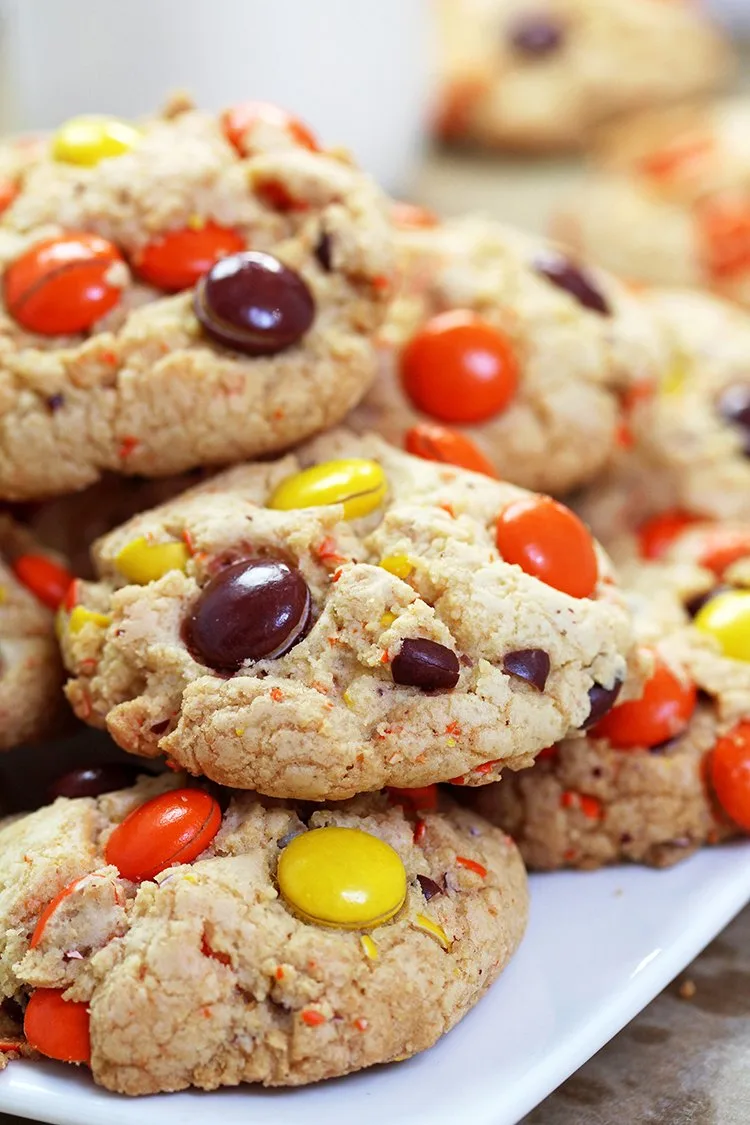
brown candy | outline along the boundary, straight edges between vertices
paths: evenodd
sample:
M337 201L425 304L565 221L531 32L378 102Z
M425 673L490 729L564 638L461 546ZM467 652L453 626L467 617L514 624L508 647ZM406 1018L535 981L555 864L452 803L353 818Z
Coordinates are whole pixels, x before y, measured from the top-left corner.
M505 672L517 678L529 683L540 691L544 691L550 668L550 657L544 650L532 648L512 651L506 654L503 659L503 667Z
M276 354L298 343L313 323L315 312L314 299L307 285L301 277L270 254L253 251L245 251L222 258L199 280L195 290L194 311L205 333L222 346L253 356Z
M186 643L199 662L219 671L237 671L244 663L280 657L302 639L309 625L311 612L310 590L299 570L280 560L254 558L240 561L219 571L203 589L186 624Z
M567 292L577 300L580 305L601 315L610 316L611 311L605 298L585 271L557 251L549 250L538 256L532 265L535 271L546 278L553 284Z
M594 725L612 709L618 697L622 687L622 681L617 679L609 689L599 684L595 684L589 689L590 713L580 729L585 730Z
M437 882L430 877L420 874L416 876L426 902L435 896L443 894L443 890Z
M398 684L418 687L424 691L454 688L458 682L460 670L458 658L454 652L443 645L433 641L424 639L406 639L399 652L394 658L391 665L393 680Z
M85 767L74 769L62 775L49 784L47 793L50 800L60 797L72 798L93 797L128 787L134 784L139 774L147 772L141 767L118 763L111 763L102 765Z

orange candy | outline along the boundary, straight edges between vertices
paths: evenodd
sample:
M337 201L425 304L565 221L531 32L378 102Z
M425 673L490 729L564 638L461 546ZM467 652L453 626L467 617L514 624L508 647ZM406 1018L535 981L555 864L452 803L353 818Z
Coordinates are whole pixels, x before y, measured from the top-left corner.
M115 828L106 845L105 858L107 863L116 866L123 877L135 882L150 879L169 866L190 863L209 846L221 824L221 810L216 800L203 790L182 788L159 795L134 810Z
M440 220L437 214L431 210L422 206L402 201L394 201L391 205L391 220L394 225L402 229L431 228L439 225Z
M35 244L7 267L4 277L4 300L9 312L24 329L44 335L67 335L85 331L118 304L122 290L107 283L106 276L113 264L123 259L114 244L96 235L82 232L70 232Z
M438 803L438 790L436 784L414 788L400 788L389 786L388 791L389 800L394 804L407 806L414 811L436 810Z
M645 559L659 559L671 545L674 540L689 526L699 521L697 517L681 510L675 510L662 513L647 520L638 528L637 533L641 557Z
M0 180L0 215L12 203L18 193L18 189L15 183L9 180Z
M722 577L727 568L734 563L750 555L750 532L736 531L726 529L708 532L704 541L704 548L698 561L700 565L714 572L718 577Z
M405 448L411 454L429 460L453 465L496 478L497 474L491 462L470 439L461 433L433 423L421 423L409 429L405 436Z
M646 684L641 698L620 704L612 709L590 732L591 737L607 738L613 747L623 750L656 746L675 737L683 732L691 719L697 703L697 694L695 684L680 678L664 663L657 658L654 673Z
M51 609L56 610L64 600L74 580L73 576L66 569L44 556L32 555L21 555L13 563L13 570L17 578L45 605Z
M64 900L74 893L87 877L77 878L68 884L49 902L40 915L29 943L29 948L34 949L40 943L45 929L50 918Z
M708 196L701 204L697 215L704 267L713 279L718 280L742 274L750 269L750 199L742 196Z
M644 155L637 161L637 167L643 174L659 180L671 179L688 175L696 170L712 153L714 146L713 138L707 134L694 133L675 137L660 148Z
M572 597L583 598L593 596L598 580L598 562L593 538L581 520L569 509L548 497L540 496L514 502L501 513L496 524L496 542L498 550L505 561L519 565L525 572Z
M47 1057L70 1063L90 1063L90 1053L89 1013L86 1003L63 1000L63 989L38 989L31 994L24 1016L24 1032L30 1046Z
M197 230L189 227L168 232L152 241L141 250L134 260L134 266L140 278L149 284L166 292L178 292L192 286L222 257L239 252L245 248L244 240L233 230L211 222L207 222Z
M404 390L416 407L432 417L450 423L468 423L485 421L506 409L515 394L518 381L518 364L510 342L506 335L469 311L457 310L436 315L409 341L401 356L401 377Z
M258 101L250 101L228 108L221 116L221 122L224 133L228 140L241 155L249 155L253 150L252 139L246 135L255 125L268 125L287 133L293 141L305 148L315 152L320 150L317 140L305 124L284 110L272 104Z
M744 721L738 724L725 736L718 740L710 756L710 771L711 781L718 800L724 810L733 821L746 831L750 833L750 722Z

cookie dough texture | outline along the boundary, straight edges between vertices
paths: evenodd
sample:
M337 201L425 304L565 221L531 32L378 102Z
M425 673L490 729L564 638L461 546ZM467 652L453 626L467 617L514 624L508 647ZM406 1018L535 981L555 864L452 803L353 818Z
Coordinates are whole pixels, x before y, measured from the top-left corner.
M145 513L101 540L94 555L101 582L79 585L79 605L110 616L112 624L64 631L63 646L69 672L68 697L80 718L107 729L122 748L148 757L164 754L190 771L226 784L279 796L337 800L387 785L415 787L469 773L475 785L492 781L504 766L527 767L537 751L582 725L590 714L589 689L623 679L631 640L630 623L603 552L599 555L600 577L594 599L573 599L500 559L495 543L495 520L502 509L526 493L490 478L401 454L375 436L360 438L342 430L279 462L239 467L154 512ZM201 587L222 563L258 554L282 557L299 568L311 591L314 624L304 639L281 658L244 665L234 676L219 675L197 662L185 646L182 629ZM276 485L304 465L350 456L372 458L382 465L390 488L384 506L365 519L345 523L340 505L284 512L263 507ZM435 641L459 655L461 676L455 689L428 693L393 682L390 665L407 638ZM142 535L155 544L187 537L193 552L184 573L176 570L145 586L127 585L117 569L117 556L124 546ZM544 692L502 670L505 653L539 647L549 654L550 670ZM377 564L392 556L407 557L412 570L402 579Z
M746 452L748 437L744 427L723 417L720 404L722 393L731 387L741 392L748 385L747 356L750 349L750 314L711 295L680 291L654 291L647 300L662 329L669 359L652 395L640 400L629 419L635 444L577 505L609 549L616 523L629 530L654 514L674 508L711 519L742 520L750 519L750 460Z
M598 125L618 114L708 93L723 84L731 64L728 49L717 31L694 6L651 0L546 0L542 5L535 0L441 0L438 4L443 90L438 105L436 129L444 139L492 147L539 151L585 147ZM523 30L531 24L544 29L547 49L525 49Z
M40 548L28 531L5 515L0 515L0 750L7 750L22 743L33 741L61 727L67 710L62 692L63 674L57 642L54 633L54 615L35 595L16 578L11 565L14 558L22 554L40 554Z
M220 347L203 335L193 311L193 290L170 296L141 284L128 264L113 265L109 282L122 288L121 302L84 337L45 337L26 333L0 303L0 496L9 499L33 499L83 488L105 471L158 476L278 451L337 422L360 398L376 373L372 335L383 318L392 264L391 235L379 189L343 158L271 142L242 158L223 136L218 118L180 105L145 124L143 137L132 151L89 168L42 159L23 176L18 197L0 216L0 272L32 245L66 230L94 232L114 242L130 264L146 244L168 232L211 221L236 230L251 249L271 252L302 277L315 297L315 321L299 343L276 355L252 358ZM327 237L330 270L314 253L323 236ZM292 208L279 209L278 198L293 200Z
M615 451L622 398L633 386L655 379L663 364L663 344L642 303L611 276L592 270L589 276L609 307L609 316L593 312L534 268L557 253L551 245L493 221L471 216L422 230L404 230L397 233L400 285L381 334L383 346L378 381L347 423L359 429L376 429L396 444L403 445L404 434L414 424L434 420L417 410L403 391L399 371L401 349L430 317L450 309L468 309L507 335L518 364L518 389L508 408L485 422L461 428L487 456L503 480L560 495L594 478Z
M269 1086L305 1084L413 1054L430 1046L464 1015L502 971L522 937L527 917L527 889L523 866L513 842L472 813L445 802L443 811L420 814L426 827L419 844L414 844L414 821L380 794L312 812L242 794L233 794L213 844L191 865L176 866L136 888L105 863L103 850L113 826L149 795L176 782L160 779L94 800L59 801L0 830L1 992L22 1001L33 987L66 988L65 998L86 1002L90 1008L91 1068L96 1083L130 1095L256 1082ZM295 917L279 894L275 875L282 848L300 832L331 825L359 828L389 843L403 860L408 881L406 902L393 921L369 931L378 957L368 957L360 932L324 928ZM28 949L40 910L72 878L90 872L98 875L53 914L37 947ZM427 901L416 876L433 879L442 890ZM423 916L444 930L448 948L421 926ZM459 864L458 857L471 858L486 871L485 877Z
M750 97L737 97L709 105L697 104L642 115L609 130L601 140L588 175L555 219L555 232L563 241L627 279L654 285L708 289L745 305L750 305L750 275L747 238L750 221L750 161L747 138L750 128Z
M664 868L688 856L703 844L713 844L741 833L741 829L727 818L712 793L705 760L719 737L750 716L750 664L721 656L712 641L688 625L683 599L712 586L712 576L698 568L643 564L630 576L634 612L652 615L637 619L641 637L676 674L690 678L702 695L685 731L673 740L655 748L620 750L601 738L579 736L560 742L552 753L523 774L506 775L501 783L472 793L470 801L480 813L513 835L529 868L547 870L564 867L593 868L612 862L632 861Z

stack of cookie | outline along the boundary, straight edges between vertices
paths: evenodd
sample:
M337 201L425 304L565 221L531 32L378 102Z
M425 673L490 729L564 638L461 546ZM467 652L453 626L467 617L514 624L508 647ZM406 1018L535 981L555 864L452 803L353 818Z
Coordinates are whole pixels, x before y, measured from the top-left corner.
M643 804L629 803L631 858L654 858L669 843L649 829L651 788L677 784L637 767L656 743L683 732L687 742L662 752L675 777L696 784L699 762L711 746L713 787L724 812L688 793L692 844L740 830L745 803L727 796L738 738L727 732L742 712L744 652L710 596L714 572L691 538L670 582L670 612L640 612L637 571L624 592L608 558L579 516L552 496L590 487L645 426L642 411L671 362L667 335L651 303L539 241L476 219L442 224L420 209L392 203L341 153L323 151L305 125L258 102L209 116L180 99L140 127L102 118L70 121L49 142L6 146L0 222L0 374L5 390L0 428L0 495L46 544L8 522L2 542L7 580L0 616L7 744L39 735L62 699L59 650L66 670L65 695L79 721L102 729L133 762L134 785L123 765L69 772L53 786L54 801L0 827L0 955L4 1058L33 1053L89 1065L95 1081L129 1095L251 1082L291 1086L406 1057L429 1046L463 1016L505 967L523 935L528 905L524 866L508 825L534 865L612 859L612 822L623 823L612 757L628 736ZM75 576L53 548L74 554L95 527L91 571ZM571 821L541 848L526 846L561 816ZM723 565L722 582L741 582L741 557ZM149 479L139 487L114 482L107 474ZM570 754L575 782L557 776ZM695 627L683 625L699 597Z

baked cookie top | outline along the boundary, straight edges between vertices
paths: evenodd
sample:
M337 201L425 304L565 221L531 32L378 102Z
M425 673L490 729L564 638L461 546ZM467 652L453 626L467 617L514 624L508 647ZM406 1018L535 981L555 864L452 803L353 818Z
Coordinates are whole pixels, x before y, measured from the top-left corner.
M24 1027L28 1045L53 1058L90 1064L94 1081L120 1093L139 1094L251 1082L295 1086L407 1056L430 1046L475 1003L513 955L525 928L528 900L524 868L513 842L482 820L434 793L418 795L427 808L375 793L331 808L285 805L248 794L226 793L223 809L210 792L162 777L96 799L62 800L0 828L0 992L25 1006Z
M347 424L380 431L390 440L417 453L492 472L520 486L561 494L592 479L616 450L624 404L640 385L654 381L663 365L664 346L642 303L611 276L577 263L546 242L487 219L473 217L420 227L400 227L396 238L401 280L381 333L383 349L379 379Z
M277 451L337 422L362 395L376 373L372 335L384 316L393 264L390 228L381 192L343 155L323 152L307 130L276 108L250 103L214 117L179 101L138 128L102 118L68 122L50 141L46 153L14 181L15 193L0 215L0 496L16 500L80 489L105 471L161 475Z
M596 125L618 113L705 93L723 83L731 66L728 48L717 30L690 4L666 4L659 0L634 0L627 4L614 0L451 0L437 3L442 57L442 87L435 128L442 138L519 149L579 148L587 144Z
M556 502L474 473L426 461L395 450L375 436L357 437L342 430L280 461L238 467L159 509L142 514L101 540L94 551L99 583L79 583L62 629L70 701L81 719L107 728L124 749L147 756L164 754L193 773L276 796L338 800L388 784L413 787L471 772L476 785L492 780L504 766L526 767L538 750L586 723L603 694L613 702L624 679L632 632L607 560L578 518Z
M64 596L72 578L59 556L42 547L29 531L6 515L0 513L0 717L0 750L5 750L60 729L68 712L62 692L63 675L58 645L54 633L54 611Z

